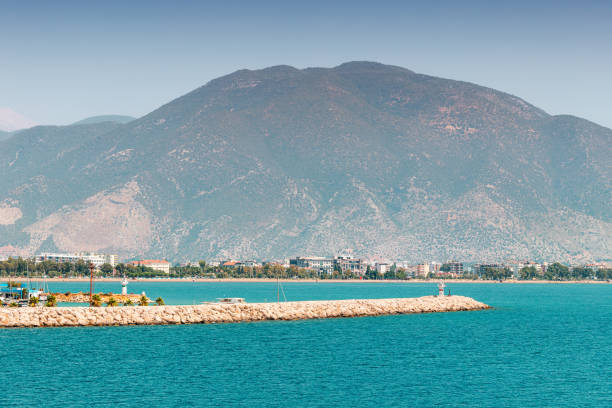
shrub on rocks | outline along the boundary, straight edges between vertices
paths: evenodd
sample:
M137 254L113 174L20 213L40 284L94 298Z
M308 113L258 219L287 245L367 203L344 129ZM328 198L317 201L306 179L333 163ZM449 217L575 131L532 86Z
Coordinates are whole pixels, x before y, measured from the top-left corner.
M91 306L96 307L100 307L101 305L101 299L100 295L96 294L95 293L92 297L92 302Z
M45 304L45 307L56 307L57 305L57 300L55 296L53 295L49 295Z

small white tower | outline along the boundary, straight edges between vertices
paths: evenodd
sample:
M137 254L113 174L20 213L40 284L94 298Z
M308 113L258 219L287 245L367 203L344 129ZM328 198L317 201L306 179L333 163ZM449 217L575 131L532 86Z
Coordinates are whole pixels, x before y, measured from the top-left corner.
M438 296L442 297L445 296L445 283L442 281L438 283Z
M128 282L124 275L122 282L121 281L122 287L121 295L127 295L127 288Z

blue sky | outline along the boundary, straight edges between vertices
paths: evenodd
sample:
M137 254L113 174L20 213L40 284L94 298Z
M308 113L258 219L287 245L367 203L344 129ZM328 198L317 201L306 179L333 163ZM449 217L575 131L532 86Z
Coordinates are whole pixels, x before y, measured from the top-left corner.
M417 72L478 83L517 95L553 114L570 113L612 128L612 109L609 96L612 92L612 2L518 1L511 2L459 1L352 1L348 2L232 1L124 1L76 2L58 0L41 2L0 0L0 107L10 108L40 124L64 124L97 114L123 114L140 116L216 77L244 68L254 69L285 63L300 68L314 66L334 66L350 60L369 60L406 67Z

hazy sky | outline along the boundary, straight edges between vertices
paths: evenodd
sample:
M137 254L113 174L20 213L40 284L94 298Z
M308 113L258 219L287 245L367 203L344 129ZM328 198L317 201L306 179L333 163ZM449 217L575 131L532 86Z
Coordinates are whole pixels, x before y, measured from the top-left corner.
M9 108L41 124L66 124L89 116L112 113L140 116L214 78L242 68L256 69L284 63L298 67L321 66L331 67L350 60L369 60L406 67L417 72L478 83L517 95L553 114L571 113L612 128L612 1L514 1L510 2L484 1L313 1L171 1L100 1L94 6L85 1L0 1L0 108Z

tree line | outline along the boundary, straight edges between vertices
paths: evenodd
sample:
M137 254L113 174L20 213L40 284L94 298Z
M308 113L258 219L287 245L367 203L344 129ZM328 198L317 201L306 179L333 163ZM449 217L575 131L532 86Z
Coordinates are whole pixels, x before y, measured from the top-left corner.
M343 271L337 266L330 274L311 269L300 268L295 266L285 267L278 264L266 264L262 266L238 266L232 267L214 266L200 260L198 265L171 267L169 274L144 266L136 266L119 262L114 268L109 264L103 264L95 271L96 277L125 276L129 278L153 278L160 277L183 278L270 278L293 279L340 279L391 280L452 278L448 276L432 272L425 276L414 276L405 269L392 264L389 271L383 274L368 265L363 276L351 271ZM0 277L5 278L30 276L35 277L84 277L90 274L88 263L82 260L72 263L58 263L51 261L36 262L31 259L12 258L0 262ZM541 279L546 280L581 280L590 279L605 280L612 279L612 269L593 270L585 267L568 267L559 263L552 263L542 273L532 266L522 268L518 274L518 279L523 280ZM514 276L510 268L498 268L486 267L479 275L464 273L454 279L504 280Z
M544 272L540 272L533 266L522 268L519 272L519 279L526 280L538 279L564 281L593 279L602 280L607 280L612 279L612 269L599 269L595 270L583 267L574 267L570 268L559 263L554 263L546 268Z
M51 278L56 277L78 277L89 276L90 272L88 263L82 260L73 263L67 262L61 262L47 261L36 262L32 259L10 258L8 260L0 261L0 276L4 278L29 276L34 277L41 277L46 276ZM119 264L114 267L107 263L101 265L95 272L96 277L107 277L119 274L120 276L135 277L153 277L166 275L164 273L145 266L136 266L129 264Z

